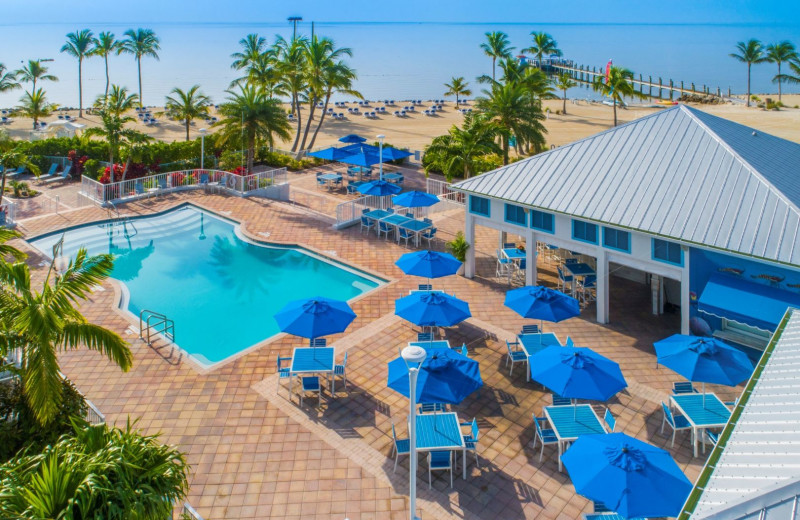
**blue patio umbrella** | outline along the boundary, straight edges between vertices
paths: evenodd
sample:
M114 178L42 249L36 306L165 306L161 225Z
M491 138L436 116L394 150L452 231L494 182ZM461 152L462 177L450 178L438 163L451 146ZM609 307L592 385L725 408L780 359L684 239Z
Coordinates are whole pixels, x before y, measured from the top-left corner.
M333 147L328 148L308 153L309 156L325 160L340 162L353 154L341 148Z
M531 378L545 386L557 394L565 398L605 401L626 387L627 383L617 363L585 347L563 347L555 345L548 347L532 356L530 362Z
M479 363L449 348L432 348L427 350L427 356L419 371L416 388L416 402L421 403L434 403L457 404L483 385L480 373ZM410 397L408 366L403 358L398 358L388 362L388 386L406 397Z
M332 334L343 332L356 316L347 302L321 297L312 298L292 301L286 304L274 317L282 331L290 334L307 338L316 338Z
M424 192L416 191L409 191L393 197L393 204L409 208L420 207L429 207L439 202L439 198L435 195Z
M401 187L382 180L376 180L359 185L357 189L361 193L365 195L384 196L393 195L398 193L403 190Z
M623 433L588 435L579 437L561 458L578 493L592 500L602 503L625 518L664 517L677 517L693 486L667 451L638 440Z
M395 263L405 274L429 278L438 278L455 274L462 265L460 261L450 254L427 250L403 254Z
M408 296L395 300L395 314L416 325L424 327L432 327L437 326L446 327L455 325L471 317L468 303L453 296L438 292L415 292Z
M358 135L354 134L349 134L338 139L339 142L346 143L361 143L366 141L367 139Z
M381 158L377 157L382 154L383 163L384 162L401 159L414 155L407 150L403 150L388 146L384 146L382 149L378 146L371 145L364 143L357 143L343 147L342 149L354 155L359 154L367 154L375 156L375 162L372 164L377 164Z
M526 318L552 322L559 322L580 315L580 307L577 300L559 291L541 286L527 286L508 291L505 298L504 305Z

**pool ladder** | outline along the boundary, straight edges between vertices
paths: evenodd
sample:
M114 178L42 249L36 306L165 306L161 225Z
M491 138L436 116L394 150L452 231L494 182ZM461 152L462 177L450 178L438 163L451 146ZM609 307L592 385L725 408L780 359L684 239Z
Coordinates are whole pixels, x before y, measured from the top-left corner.
M112 202L108 202L109 206L107 208L107 212L110 221L107 227L107 234L110 238L114 232L114 225L122 223L123 228L123 236L127 239L135 236L139 233L132 220L127 216L121 216L117 207ZM128 232L129 226L133 233Z
M145 309L140 312L139 317L139 336L146 341L148 345L152 345L151 335L155 334L160 334L169 341L175 343L175 330L174 321L166 317L166 315Z

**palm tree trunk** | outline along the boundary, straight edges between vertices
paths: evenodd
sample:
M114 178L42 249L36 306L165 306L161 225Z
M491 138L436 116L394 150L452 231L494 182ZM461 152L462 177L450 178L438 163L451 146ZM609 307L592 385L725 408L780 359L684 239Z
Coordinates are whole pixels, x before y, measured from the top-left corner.
M143 107L142 87L141 64L141 57L137 58L138 77L139 95L139 99L140 107Z
M495 81L495 76L496 70L495 72L496 66L496 57L493 56L492 59L492 70L493 68L492 80Z
M503 164L508 166L509 162L509 140L508 136L503 135L501 139L502 139L503 147Z
M306 143L308 135L315 111L318 100L315 96L310 99L310 106L309 115L306 124L302 141L299 150L301 152L306 149Z
M82 101L82 57L79 57L79 118L83 118Z
M189 118L186 118L185 121L186 137L186 141L189 141L190 139L190 122Z
M782 103L782 81L779 79L778 83L779 93L779 103ZM781 71L781 62L779 61L777 62L778 72L778 79L779 77L780 79Z
M6 182L6 178L5 167L3 167L2 175L2 179L0 182L0 206L2 203L2 199L3 199Z
M291 151L294 152L296 151L298 146L301 132L302 125L302 121L300 108L299 101L298 97L295 95L293 103L295 105L296 109L297 129L295 139L292 146Z
M105 97L107 98L110 81L109 75L108 62L108 53L104 54L105 68L106 83L105 86Z
M563 109L562 111L565 116L567 114L566 105L566 99L567 101L566 94L566 89L564 89L563 92Z
M750 85L751 75L751 65L752 64L748 63L747 72L747 93L746 106L749 107L750 105L750 97L751 97L750 93L751 83Z
M132 160L132 156L129 156L126 161L125 166L123 170L122 177L121 181L125 181L127 173L128 170ZM112 162L111 172L112 170L112 174L111 178L113 183L113 164Z
M254 132L248 136L247 167L247 174L252 174L254 158L255 138Z
M316 138L320 130L326 115L329 102L331 96L331 92L327 92L326 96L322 114L319 122L313 134L310 142L308 147L309 149L313 148Z
M614 127L618 126L617 125L617 102L616 97L613 97L613 103Z

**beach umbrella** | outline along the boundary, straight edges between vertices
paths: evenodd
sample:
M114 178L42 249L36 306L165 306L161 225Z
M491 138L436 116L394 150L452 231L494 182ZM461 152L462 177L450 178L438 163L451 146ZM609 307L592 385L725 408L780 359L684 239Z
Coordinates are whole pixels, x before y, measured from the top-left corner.
M395 263L405 274L428 278L438 278L452 275L456 273L463 263L450 254L427 250L403 254Z
M530 357L531 378L564 398L606 401L627 386L619 365L615 362L585 347L563 347L554 344Z
M340 162L348 157L353 154L343 149L335 147L331 147L324 149L313 152L308 153L307 155L313 157L325 160L331 161L335 161Z
M611 510L626 518L677 517L693 486L667 451L633 438L623 433L585 435L578 438L561 458L570 476L576 492L592 500L601 502Z
M359 185L357 189L361 193L365 195L384 196L393 195L398 193L403 190L401 187L382 180L376 180Z
M339 142L346 143L361 143L366 141L367 139L358 135L354 134L349 134L338 139Z
M479 363L449 348L432 348L426 349L427 355L419 370L416 386L416 402L421 403L433 403L458 404L465 398L483 385L480 373ZM388 387L410 398L408 366L404 359L400 357L388 362Z
M416 191L409 191L393 197L392 201L395 205L409 208L422 207L429 207L439 202L439 198L435 195L424 192Z
M342 332L357 317L347 302L321 297L312 298L290 301L274 316L282 332L311 339Z
M455 325L471 317L468 303L457 298L440 292L415 292L408 296L395 300L395 314L416 325L423 327L432 327L437 326L446 327Z
M504 305L526 318L552 322L559 322L580 315L580 306L576 299L557 290L541 286L527 286L511 290L506 293Z

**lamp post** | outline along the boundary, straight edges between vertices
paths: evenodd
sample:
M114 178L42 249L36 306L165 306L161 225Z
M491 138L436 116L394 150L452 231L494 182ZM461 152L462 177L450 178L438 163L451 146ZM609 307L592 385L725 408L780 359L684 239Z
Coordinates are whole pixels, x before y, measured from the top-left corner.
M292 40L293 42L296 38L296 34L297 24L298 22L303 20L304 19L300 16L291 16L286 19L293 24L293 36Z
M200 169L203 170L204 168L204 140L207 130L206 128L202 128L198 130L200 134L201 138L201 156Z
M422 347L416 346L409 346L402 349L401 356L405 362L409 372L409 399L410 403L409 426L409 478L410 520L417 520L416 511L416 481L417 465L416 442L416 383L419 370L426 357L426 352Z
M382 152L383 144L385 136L381 134L376 137L379 139L379 180L383 180L382 175L383 177L383 169Z

